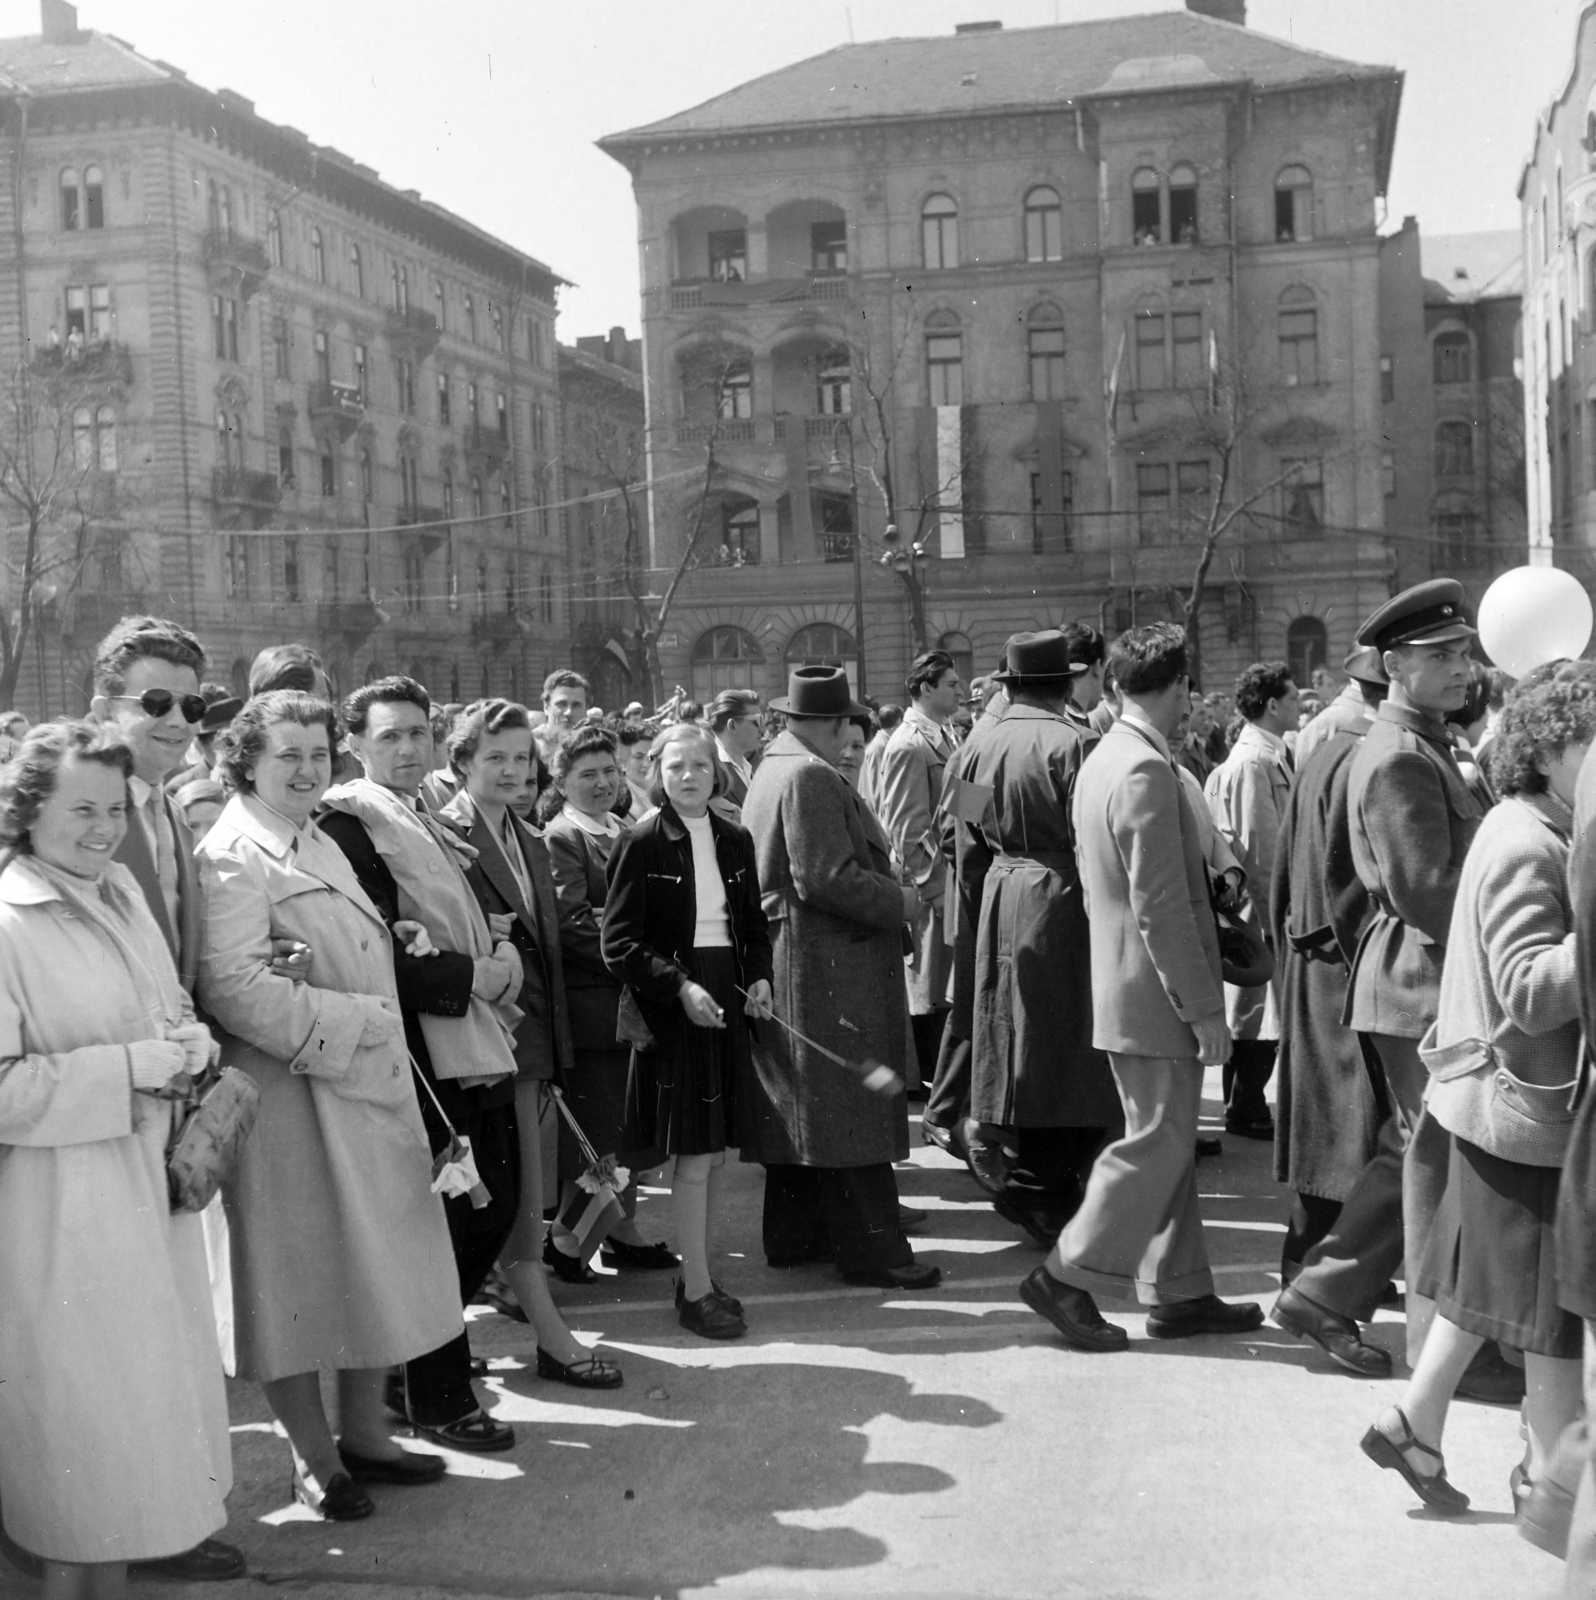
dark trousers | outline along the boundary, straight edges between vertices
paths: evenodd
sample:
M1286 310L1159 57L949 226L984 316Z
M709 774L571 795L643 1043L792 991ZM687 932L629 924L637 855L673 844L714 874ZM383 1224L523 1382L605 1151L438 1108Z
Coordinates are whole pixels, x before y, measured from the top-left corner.
M945 1027L941 1036L934 1077L930 1087L922 1121L944 1129L955 1129L968 1117L970 1108L972 1044L969 1040L958 1037L951 1027Z
M914 1259L912 1248L898 1226L898 1192L892 1166L885 1162L874 1165L842 1168L776 1164L767 1166L763 1219L763 1241L766 1257L795 1259L812 1254L831 1254L843 1272L907 1265Z
M1428 1078L1414 1039L1377 1035L1368 1037L1380 1063L1392 1110L1379 1129L1375 1155L1365 1167L1329 1232L1306 1256L1292 1286L1320 1307L1360 1321L1372 1318L1386 1284L1399 1273L1404 1257L1403 1179L1405 1153L1422 1111L1422 1097Z
M515 1223L520 1196L520 1150L517 1118L514 1103L483 1109L463 1109L457 1104L450 1112L458 1133L470 1139L477 1169L490 1198L487 1207L474 1209L468 1196L445 1199L444 1206L459 1277L462 1306L469 1304L483 1286ZM407 1363L404 1370L409 1420L427 1426L442 1426L474 1414L480 1407L470 1382L471 1351L465 1330L440 1348ZM434 1156L448 1145L448 1133L425 1095L421 1106Z
M1303 1263L1310 1250L1328 1236L1343 1208L1343 1202L1296 1192L1288 1218L1281 1260L1281 1274L1283 1284L1292 1282L1300 1271Z
M947 1007L939 1007L928 1013L910 1016L911 1029L918 1065L919 1082L924 1093L934 1081L936 1067L940 1061L947 1021L951 1009Z
M1222 1069L1222 1083L1227 1125L1246 1126L1269 1121L1270 1115L1264 1091L1274 1072L1278 1043L1273 1040L1235 1040L1231 1056Z
M1001 1191L1002 1198L1024 1210L1057 1215L1061 1227L1079 1208L1091 1168L1109 1130L1101 1128L1028 1128L1005 1129L1006 1139L1016 1151Z

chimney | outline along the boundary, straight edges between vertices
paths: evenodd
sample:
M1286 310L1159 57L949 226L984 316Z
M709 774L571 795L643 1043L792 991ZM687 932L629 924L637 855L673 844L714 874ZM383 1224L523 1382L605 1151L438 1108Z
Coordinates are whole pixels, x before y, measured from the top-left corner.
M1241 26L1246 26L1246 0L1186 0L1187 9L1192 12Z
M955 35L975 34L1000 31L1003 27L1002 20L986 20L974 22L955 24Z
M44 40L53 43L67 43L75 41L79 35L76 7L67 0L41 0L41 33Z

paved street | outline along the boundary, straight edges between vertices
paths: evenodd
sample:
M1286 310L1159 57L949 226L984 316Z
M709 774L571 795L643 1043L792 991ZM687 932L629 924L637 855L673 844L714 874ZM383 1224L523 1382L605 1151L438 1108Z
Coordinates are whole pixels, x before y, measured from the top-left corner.
M1015 1286L1040 1253L994 1216L961 1166L919 1145L899 1179L904 1198L932 1213L916 1247L945 1269L940 1290L908 1297L847 1288L820 1267L776 1273L758 1255L759 1170L737 1170L725 1279L747 1304L751 1337L725 1348L685 1336L669 1310L667 1275L630 1275L559 1292L576 1328L622 1355L628 1380L620 1392L588 1399L533 1377L530 1331L495 1314L477 1318L472 1337L492 1366L493 1409L517 1425L518 1448L507 1458L456 1458L445 1484L416 1492L377 1488L378 1515L357 1525L320 1524L289 1504L289 1457L253 1385L232 1385L236 1485L228 1536L246 1548L254 1576L291 1595L307 1597L628 1595L1089 1597L1093 1600L1334 1600L1385 1594L1550 1600L1562 1568L1515 1535L1506 1478L1519 1450L1514 1412L1459 1405L1446 1442L1451 1475L1480 1508L1460 1523L1429 1518L1392 1474L1380 1474L1356 1449L1363 1427L1399 1384L1358 1381L1272 1328L1246 1340L1145 1341L1140 1315L1124 1314L1132 1351L1108 1357L1070 1353L1018 1299ZM1271 1294L1282 1210L1266 1147L1227 1139L1225 1156L1200 1170L1211 1248L1227 1296ZM139 1585L147 1600L248 1600L251 1582L205 1590ZM646 1196L644 1225L665 1232L667 1198ZM1396 1348L1401 1323L1391 1316L1377 1334ZM38 1590L12 1578L19 1600Z

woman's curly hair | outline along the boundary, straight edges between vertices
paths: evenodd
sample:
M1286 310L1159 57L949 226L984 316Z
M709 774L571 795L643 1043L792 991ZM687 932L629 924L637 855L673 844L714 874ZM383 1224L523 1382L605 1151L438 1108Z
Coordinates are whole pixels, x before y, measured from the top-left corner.
M270 727L289 722L304 727L322 726L327 732L329 751L335 755L342 730L337 711L330 703L299 690L273 690L249 700L221 737L213 772L228 793L254 793L255 785L250 773L266 750Z
M1527 686L1521 684L1507 695L1500 722L1485 755L1489 778L1500 795L1543 793L1547 787L1547 776L1537 768L1537 760L1555 759L1571 744L1589 743L1596 738L1596 666L1580 662L1578 671L1562 670L1555 676Z
M0 846L9 851L27 851L30 832L45 802L55 791L60 768L68 756L120 770L125 780L133 771L132 751L113 728L93 722L64 719L35 725L22 738L15 756L0 770Z

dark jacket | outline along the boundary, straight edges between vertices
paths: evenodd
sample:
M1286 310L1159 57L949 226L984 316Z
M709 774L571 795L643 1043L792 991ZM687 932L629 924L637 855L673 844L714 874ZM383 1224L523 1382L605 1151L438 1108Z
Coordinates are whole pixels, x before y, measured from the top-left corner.
M619 842L593 836L561 814L553 816L542 835L550 863L556 895L570 1031L575 1050L617 1050L617 1011L623 986L611 975L603 960L600 937L600 922L607 894L607 868Z
M629 986L652 1035L667 1053L682 1028L691 1026L678 998L682 984L694 977L692 957L696 919L696 893L691 840L686 827L668 801L626 834L610 862L609 890L602 921L602 953L611 975ZM761 902L752 840L746 829L710 811L710 825L727 900L728 924L741 988L773 977L769 928Z

